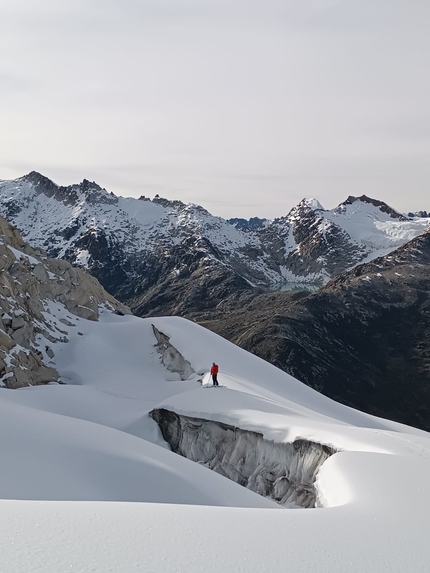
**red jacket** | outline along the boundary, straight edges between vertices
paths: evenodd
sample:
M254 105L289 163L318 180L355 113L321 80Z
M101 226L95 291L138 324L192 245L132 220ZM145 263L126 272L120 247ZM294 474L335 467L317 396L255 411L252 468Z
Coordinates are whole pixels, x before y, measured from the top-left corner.
M218 374L219 369L218 365L214 364L215 365L212 365L210 373L212 374L210 375Z

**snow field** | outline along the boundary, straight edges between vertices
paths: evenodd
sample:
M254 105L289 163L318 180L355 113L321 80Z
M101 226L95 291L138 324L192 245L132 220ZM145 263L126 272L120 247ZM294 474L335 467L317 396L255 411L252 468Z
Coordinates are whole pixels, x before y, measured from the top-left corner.
M11 573L26 571L56 573L63 571L133 573L139 571L193 573L210 572L264 572L381 573L427 572L430 558L429 531L430 436L424 432L364 414L331 401L279 370L190 321L173 317L148 319L114 315L104 309L98 323L79 319L74 326L60 326L68 332L69 343L53 343L54 363L66 385L53 385L0 392L1 468L0 476L0 537L2 569ZM259 432L272 441L292 441L303 438L331 445L340 451L323 463L316 484L320 509L286 510L207 469L168 451L156 424L146 414L157 406ZM197 372L186 382L164 368L156 351L152 325L170 337L170 341L192 365ZM212 390L200 386L209 384L208 369L214 360L220 365L219 381L224 387ZM53 323L68 314L67 310L55 304Z

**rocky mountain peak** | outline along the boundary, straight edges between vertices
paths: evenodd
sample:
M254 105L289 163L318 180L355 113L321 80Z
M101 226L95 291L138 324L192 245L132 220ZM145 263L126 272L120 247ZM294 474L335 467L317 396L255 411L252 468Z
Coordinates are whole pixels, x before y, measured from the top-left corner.
M20 178L18 181L21 181L31 183L36 189L40 188L53 191L59 187L53 181L38 172L34 170Z
M324 211L324 209L318 200L311 198L304 198L295 206L291 209L286 218L284 217L280 218L279 220L285 219L293 221L299 219L297 218L305 217L306 219L310 218L314 219L321 214L320 212Z
M118 201L114 195L108 194L106 190L99 186L96 182L83 179L81 183L68 186L62 186L58 185L48 178L35 171L33 171L17 180L21 184L30 184L37 194L42 194L49 198L53 198L67 205L75 205L83 199L89 203L93 204L98 203L105 203L112 204Z
M171 200L161 197L157 194L152 201L154 203L162 206L166 208L182 209L182 208L186 207L186 204L179 200ZM144 198L143 198L144 201L146 199ZM142 201L142 197L140 198Z
M382 212L388 214L391 218L400 220L401 221L406 221L409 219L382 201L377 200L369 197L363 194L362 196L358 197L353 196L349 196L344 202L339 205L337 209L341 210L342 206L351 205L358 202L366 203L378 208Z
M82 197L85 198L86 202L93 205L98 204L108 204L113 205L118 203L118 198L114 195L109 193L95 182L91 182L84 178L82 182L75 186L75 185L65 188L66 189L70 189L75 188L77 192L78 197Z
M324 211L324 208L318 200L314 198L305 198L301 201L300 205L307 207L315 211L316 210L320 210Z
M100 192L98 193L102 194L106 193L106 190L102 188L95 182L91 182L87 179L83 179L81 183L79 183L77 187L79 188L81 192L87 195L89 195L95 192Z

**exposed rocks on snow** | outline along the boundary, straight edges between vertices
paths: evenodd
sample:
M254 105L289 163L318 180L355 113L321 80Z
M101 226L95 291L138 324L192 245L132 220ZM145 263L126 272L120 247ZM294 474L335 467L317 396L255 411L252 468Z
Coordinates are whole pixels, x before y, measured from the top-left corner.
M159 353L164 366L171 372L179 373L181 380L186 380L195 372L192 367L189 361L185 359L182 355L170 342L170 338L159 330L152 324L153 331L157 341L156 349Z
M165 439L173 451L191 460L202 464L241 485L261 495L272 499L285 506L306 508L315 507L316 499L314 484L319 469L325 460L336 451L328 446L306 440L297 440L292 443L277 443L267 440L259 433L248 431L219 422L185 416L166 409L155 409L149 414L158 424Z
M49 343L67 342L66 332L60 325L50 318L50 305L57 303L63 305L64 309L77 317L93 320L98 320L99 305L106 305L119 312L130 314L129 310L105 292L98 281L80 269L75 269L66 261L49 259L41 249L34 250L25 243L19 231L0 217L0 385L12 388L47 383L58 380L59 376L56 369L44 363L54 357L54 352ZM63 325L74 326L73 316L60 320Z

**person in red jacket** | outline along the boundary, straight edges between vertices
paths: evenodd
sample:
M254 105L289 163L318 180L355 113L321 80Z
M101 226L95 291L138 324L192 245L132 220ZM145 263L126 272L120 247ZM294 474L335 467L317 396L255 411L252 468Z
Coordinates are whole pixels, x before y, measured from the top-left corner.
M210 373L212 377L213 385L215 386L219 386L217 378L218 373L219 369L218 365L214 362L213 362Z

